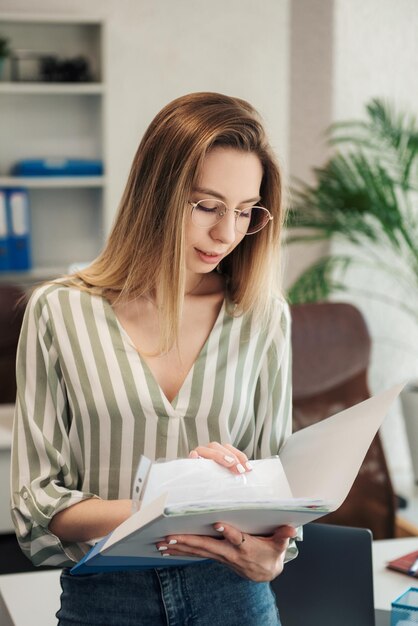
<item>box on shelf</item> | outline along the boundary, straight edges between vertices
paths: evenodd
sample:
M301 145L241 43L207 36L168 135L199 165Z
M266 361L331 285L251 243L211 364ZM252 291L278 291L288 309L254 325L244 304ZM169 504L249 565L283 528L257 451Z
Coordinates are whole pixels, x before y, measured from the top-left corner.
M78 55L74 57L61 57L55 54L49 53L41 53L34 50L26 49L17 49L12 52L10 59L11 75L11 81L22 82L69 82L76 83L92 81L92 75L88 59L82 55Z

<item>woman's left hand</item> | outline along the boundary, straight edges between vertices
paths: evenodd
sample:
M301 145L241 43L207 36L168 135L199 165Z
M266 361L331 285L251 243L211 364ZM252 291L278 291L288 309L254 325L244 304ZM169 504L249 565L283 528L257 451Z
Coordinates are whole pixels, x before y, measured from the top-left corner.
M272 536L266 537L254 536L244 533L230 525L218 523L213 527L220 533L221 539L197 535L171 535L156 545L162 554L176 556L192 556L213 559L230 567L242 577L258 582L271 581L283 571L285 554L289 543L289 539L296 536L296 529L291 526L279 526Z

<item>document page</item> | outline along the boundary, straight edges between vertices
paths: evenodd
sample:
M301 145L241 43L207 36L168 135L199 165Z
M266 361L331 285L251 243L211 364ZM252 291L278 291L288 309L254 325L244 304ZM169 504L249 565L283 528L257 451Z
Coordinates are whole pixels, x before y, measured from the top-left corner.
M339 507L345 499L354 481L370 445L391 405L405 385L401 384L389 389L333 416L294 433L287 441L279 453L293 496L297 498L321 498L335 502L335 509Z

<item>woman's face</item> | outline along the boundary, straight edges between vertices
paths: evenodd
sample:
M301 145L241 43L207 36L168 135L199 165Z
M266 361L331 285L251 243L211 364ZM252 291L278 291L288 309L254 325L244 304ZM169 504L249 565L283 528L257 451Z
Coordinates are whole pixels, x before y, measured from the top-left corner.
M234 209L242 210L247 209L260 201L260 189L263 173L261 162L256 154L250 153L227 147L215 147L209 152L204 161L201 175L192 191L190 201L194 203L205 199L222 200L229 209L219 223L209 228L197 226L192 220L191 213L186 223L185 238L186 260L186 268L189 280L195 274L209 273L241 242L245 235L236 231Z

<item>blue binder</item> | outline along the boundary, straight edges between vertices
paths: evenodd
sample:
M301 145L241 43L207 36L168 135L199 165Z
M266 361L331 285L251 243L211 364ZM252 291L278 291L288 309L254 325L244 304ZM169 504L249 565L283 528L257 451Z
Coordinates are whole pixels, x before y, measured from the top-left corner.
M70 573L74 575L81 575L94 573L129 570L141 571L158 567L183 566L190 564L202 563L209 560L197 558L188 560L180 559L173 557L165 558L161 556L149 557L128 556L124 557L118 556L111 557L100 554L100 551L108 539L108 536L98 542L76 565L71 568Z
M28 191L22 188L16 188L8 190L7 199L7 207L9 230L8 242L9 246L10 270L27 270L32 268L31 251L30 220Z
M9 228L7 210L7 195L6 190L0 188L0 272L11 270L10 269L9 239Z

